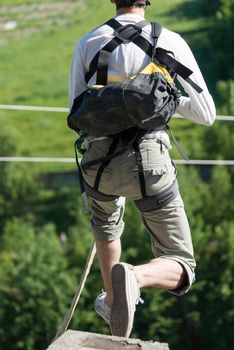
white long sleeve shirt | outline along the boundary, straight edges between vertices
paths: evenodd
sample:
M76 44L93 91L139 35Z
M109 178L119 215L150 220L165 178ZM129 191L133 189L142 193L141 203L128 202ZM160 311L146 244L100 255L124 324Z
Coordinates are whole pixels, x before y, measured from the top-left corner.
M203 89L203 93L198 93L193 87L184 80L178 76L179 81L188 96L182 96L176 112L185 118L197 123L209 126L215 121L216 112L214 102L209 92L197 63L188 45L180 35L167 29L163 28L159 38L157 46L173 52L175 59L193 71L193 73L190 78L199 86ZM107 25L105 25L95 29L81 39L76 46L72 60L69 85L69 105L71 110L74 99L87 89L96 83L96 73L87 84L85 80L85 75L93 58L99 50L113 38L113 29ZM127 44L122 44L115 49L110 56L110 60L108 66L108 82L112 82L123 81L140 72L152 59L133 43ZM134 14L124 14L113 17L123 25L130 24L134 24L143 20L141 16ZM151 24L142 29L141 35L150 42L152 43L151 30Z

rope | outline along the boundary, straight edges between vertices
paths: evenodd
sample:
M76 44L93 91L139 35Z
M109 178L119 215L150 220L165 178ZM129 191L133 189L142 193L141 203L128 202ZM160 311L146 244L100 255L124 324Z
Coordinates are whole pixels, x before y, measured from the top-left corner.
M44 163L48 162L49 163L74 163L75 161L75 159L74 158L70 158L44 157L0 157L0 162L29 162Z
M15 105L0 105L0 110L10 110L27 111L37 111L54 112L60 112L64 113L64 112L68 113L69 111L69 109L68 108L56 107L51 107L37 106L33 106Z
M187 161L181 160L175 160L174 162L179 165L218 165L233 166L234 164L234 160L191 160Z
M53 107L39 106L35 106L15 105L8 105L0 104L0 110L5 110L32 111L36 111L40 112L42 111L47 112L51 112L68 113L69 111L69 109L68 108L60 107ZM234 121L234 116L230 116L218 115L220 116L216 116L216 120L225 121ZM181 119L185 119L181 116L176 114L176 115L173 116L173 118Z
M234 121L234 116L227 116L221 115L217 115L215 119L215 121ZM177 114L173 116L173 120L174 118L178 119L182 119L190 121L187 119L186 119L183 117ZM198 125L200 124L195 124Z
M68 327L74 313L76 307L80 298L82 291L85 285L86 280L90 271L96 252L96 245L94 241L92 245L93 246L91 246L82 277L80 283L73 299L70 307L68 310L62 323L56 334L55 338L52 341L52 343L59 337L64 333L65 333Z
M59 158L51 157L53 158L44 157L46 158L40 157L0 157L0 162L28 162L47 163L45 162L52 163L74 163L77 161L73 158ZM191 159L187 161L185 160L172 160L176 163L174 164L183 165L218 165L233 166L234 164L234 160L207 160Z

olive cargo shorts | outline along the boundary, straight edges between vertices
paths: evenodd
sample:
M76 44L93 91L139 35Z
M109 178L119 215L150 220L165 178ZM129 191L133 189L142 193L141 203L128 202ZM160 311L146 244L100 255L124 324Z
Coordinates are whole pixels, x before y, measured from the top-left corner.
M125 197L135 200L142 198L140 188L138 171L136 163L134 150L129 149L124 154L113 159L105 169L102 175L98 191L99 191L105 196L94 196L95 200L91 195L93 213L92 222L93 233L96 240L115 240L121 237L124 229L124 224L123 219L125 203ZM188 277L186 286L172 292L178 295L187 292L194 280L195 263L192 243L189 225L185 212L183 202L179 193L175 199L165 206L163 208L141 213L143 221L151 236L152 248L154 256L174 260L178 262L184 267ZM145 183L147 196L154 196L161 192L172 184L176 177L176 172L175 167L171 161L167 147L158 139L154 135L150 134L139 141L139 146L142 157L142 162L144 170ZM108 139L94 141L86 152L80 166L89 161L103 157L107 154L111 140ZM100 163L82 171L85 180L88 185L93 186ZM111 195L112 197L105 197L106 195Z

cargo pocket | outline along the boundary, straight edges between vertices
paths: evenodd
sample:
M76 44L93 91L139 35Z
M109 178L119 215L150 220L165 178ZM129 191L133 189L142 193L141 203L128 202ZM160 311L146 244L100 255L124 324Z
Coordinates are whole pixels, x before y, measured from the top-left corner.
M146 169L144 171L145 182L146 190L147 195L150 196L154 195L158 193L165 187L170 183L170 172L167 165L163 164L159 164L161 165L153 165L152 168Z
M146 192L147 196L151 196L155 195L160 192L174 181L175 177L174 169L172 165L170 164L160 164L156 165L152 165L151 167L144 167L144 172L145 184ZM139 175L138 170L136 167L132 173L134 180L139 182Z

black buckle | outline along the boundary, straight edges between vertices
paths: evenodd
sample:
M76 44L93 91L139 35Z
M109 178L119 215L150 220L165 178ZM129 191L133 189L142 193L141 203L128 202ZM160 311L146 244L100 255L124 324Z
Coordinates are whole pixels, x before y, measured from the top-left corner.
M137 26L133 24L130 24L123 26L115 30L113 34L114 34L114 36L118 38L125 44L131 42L141 34L142 30L142 29Z

